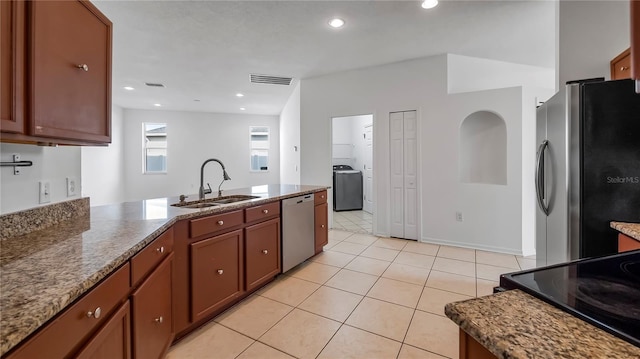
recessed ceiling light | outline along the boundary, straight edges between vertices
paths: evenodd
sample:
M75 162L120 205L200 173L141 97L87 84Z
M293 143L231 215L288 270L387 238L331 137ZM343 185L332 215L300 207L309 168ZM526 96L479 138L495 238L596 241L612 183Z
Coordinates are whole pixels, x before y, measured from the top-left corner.
M244 97L244 94L240 93L236 93L236 97Z
M426 9L430 9L436 7L438 4L438 0L424 0L421 5L422 8Z
M247 109L243 107L240 108L241 111L245 111Z
M329 21L329 25L334 28L339 28L345 25L345 21L339 18L335 18Z
M155 103L154 106L156 107L160 107L163 106L159 103Z
M128 86L124 86L126 87L122 87L126 90L131 91L135 89L134 87Z

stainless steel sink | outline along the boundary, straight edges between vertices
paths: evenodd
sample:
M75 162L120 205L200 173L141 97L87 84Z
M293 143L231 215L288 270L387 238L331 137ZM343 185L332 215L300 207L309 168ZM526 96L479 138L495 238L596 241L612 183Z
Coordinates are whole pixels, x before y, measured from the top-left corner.
M175 206L176 206L184 208L193 208L191 209L200 208L205 208L210 207L217 206L220 204L216 203L205 202L201 203L194 203L182 205L179 203L172 205Z
M225 196L202 200L187 202L181 202L172 204L172 206L184 208L190 208L194 209L199 208L204 208L223 205L228 204L259 198L259 196L241 195L231 195L229 196Z

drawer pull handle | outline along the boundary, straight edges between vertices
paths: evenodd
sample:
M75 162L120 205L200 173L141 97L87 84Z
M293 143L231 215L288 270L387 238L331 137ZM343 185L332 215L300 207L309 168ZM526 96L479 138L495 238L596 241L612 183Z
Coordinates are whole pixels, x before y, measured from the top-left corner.
M224 221L220 220L216 223L219 225L224 225Z
M265 209L261 212L264 214L268 214L269 210L268 212L268 209Z
M76 67L85 71L86 72L90 71L89 70L89 68L87 64L78 64L80 65L76 65Z
M269 250L266 249L262 250L262 253L266 255L267 253L268 255L268 251Z
M220 276L221 275L224 273L224 270L222 269L218 269L217 272Z
M163 318L164 317L160 316L159 317L154 319L155 321L156 322L160 324L164 323L163 322Z
M92 312L93 311L88 311L86 315L90 318L93 317L96 319L97 319L100 317L101 313L101 309L102 308L98 307Z
M164 253L164 248L162 245L161 247L156 249L157 252L161 254Z

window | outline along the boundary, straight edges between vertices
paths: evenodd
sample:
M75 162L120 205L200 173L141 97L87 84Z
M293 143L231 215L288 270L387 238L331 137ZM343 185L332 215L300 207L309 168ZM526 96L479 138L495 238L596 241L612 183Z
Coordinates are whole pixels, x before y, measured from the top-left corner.
M268 171L268 155L270 143L269 136L269 128L264 126L250 126L250 171Z
M143 173L167 173L167 126L163 123L143 123Z

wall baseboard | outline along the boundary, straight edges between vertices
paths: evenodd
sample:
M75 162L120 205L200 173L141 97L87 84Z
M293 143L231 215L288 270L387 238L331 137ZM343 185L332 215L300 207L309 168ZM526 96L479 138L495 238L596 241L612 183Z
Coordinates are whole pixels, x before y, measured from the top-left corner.
M425 243L429 243L442 245L446 245L465 248L477 250L481 250L502 253L523 256L523 252L520 250L515 250L511 248L481 245L469 245L468 243L464 243L460 242L427 237L423 237L418 241Z

